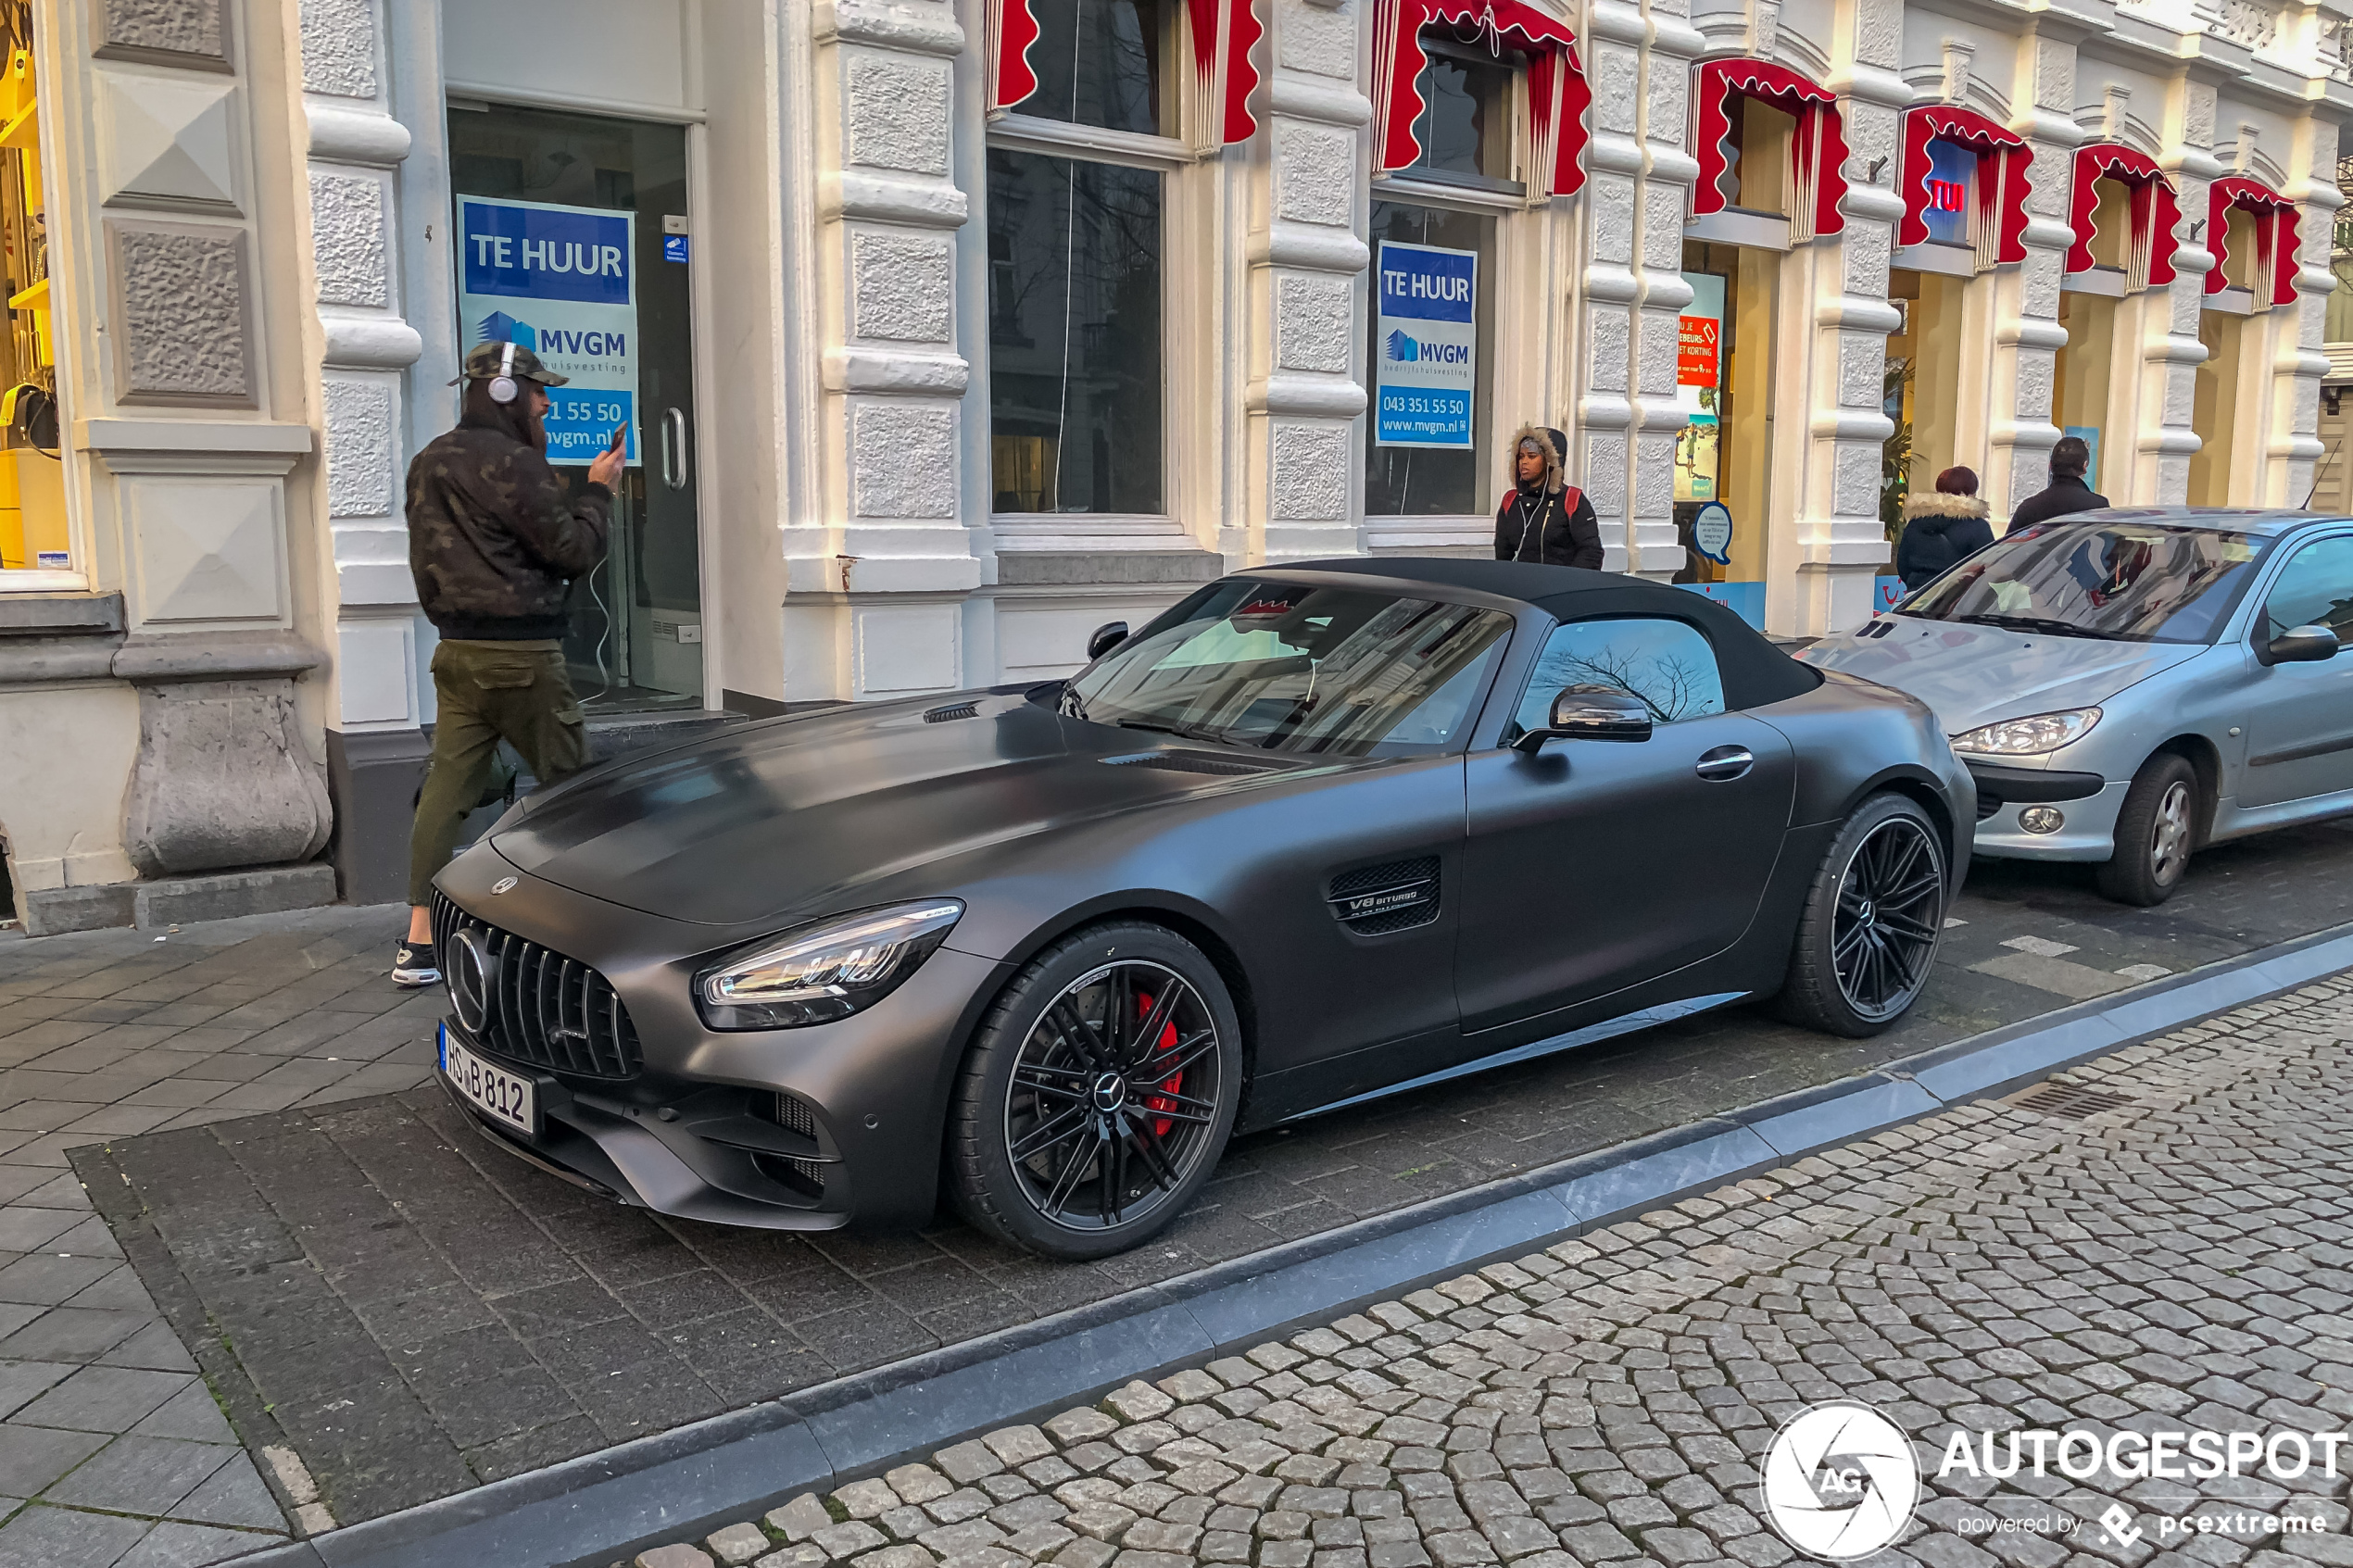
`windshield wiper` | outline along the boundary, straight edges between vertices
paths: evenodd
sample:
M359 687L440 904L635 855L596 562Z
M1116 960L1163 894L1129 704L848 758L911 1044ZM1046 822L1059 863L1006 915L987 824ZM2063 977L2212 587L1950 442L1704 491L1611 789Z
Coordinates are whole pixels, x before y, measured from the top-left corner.
M1993 613L1953 616L1949 619L1958 621L1988 625L2001 629L2099 640L2108 640L2104 633L2056 619Z
M1106 721L1116 727L1126 729L1165 734L1183 739L1202 741L1216 740L1215 736L1207 733L1178 725L1130 719Z

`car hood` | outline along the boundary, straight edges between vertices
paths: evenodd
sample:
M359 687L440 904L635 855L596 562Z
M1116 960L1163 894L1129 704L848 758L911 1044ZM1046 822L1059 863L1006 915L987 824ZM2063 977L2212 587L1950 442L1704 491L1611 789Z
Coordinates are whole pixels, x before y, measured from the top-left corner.
M2196 656L2203 645L2128 642L2062 636L1897 615L1876 618L1864 628L1810 645L1800 657L1818 668L1837 670L1905 691L1929 704L1948 735L1999 721L2106 703L2125 688ZM1867 638L1859 633L1885 623L1894 630Z
M1016 694L988 693L839 709L811 716L734 728L682 748L609 765L533 800L492 831L494 849L522 871L572 890L668 919L723 926L805 918L862 906L862 890L948 857L1158 804L1259 784L1313 763L1267 758L1274 773L1201 772L1161 766L1103 766L1103 759L1160 755L1179 759L1211 755L1165 746L1168 737L1074 721Z

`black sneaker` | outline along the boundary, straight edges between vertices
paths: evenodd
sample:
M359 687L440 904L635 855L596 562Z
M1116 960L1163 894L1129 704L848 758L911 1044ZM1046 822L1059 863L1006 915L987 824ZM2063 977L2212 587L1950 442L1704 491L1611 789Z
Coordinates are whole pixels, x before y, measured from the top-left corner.
M423 988L439 983L441 979L434 946L429 942L420 943L405 939L396 945L392 977L396 986L406 989Z

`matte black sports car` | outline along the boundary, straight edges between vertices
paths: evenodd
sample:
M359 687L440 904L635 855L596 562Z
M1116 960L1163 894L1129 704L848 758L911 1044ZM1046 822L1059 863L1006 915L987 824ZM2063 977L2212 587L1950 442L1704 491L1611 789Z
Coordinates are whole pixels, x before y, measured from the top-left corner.
M1205 1180L1235 1129L1261 1127L1744 998L1774 997L1788 1016L1844 1035L1885 1028L1918 997L1967 857L1975 791L1923 704L1887 688L1806 668L1697 594L1612 574L1511 563L1385 558L1247 571L1204 586L1133 635L1105 627L1090 664L1071 681L832 710L743 726L673 751L611 763L528 797L442 874L435 928L455 1006L442 1035L444 1080L488 1135L520 1156L623 1202L697 1219L787 1229L925 1220L946 1193L979 1227L1035 1252L1078 1259L1130 1248L1170 1222Z

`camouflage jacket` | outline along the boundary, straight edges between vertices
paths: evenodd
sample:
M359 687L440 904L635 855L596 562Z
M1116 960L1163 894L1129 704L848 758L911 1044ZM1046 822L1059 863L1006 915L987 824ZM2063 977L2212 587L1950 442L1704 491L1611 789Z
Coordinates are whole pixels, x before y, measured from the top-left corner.
M576 498L541 454L500 430L468 420L425 445L409 468L406 489L410 563L422 609L445 637L511 641L561 637L567 628L566 597L570 581L592 569L605 555L610 491L593 483Z

